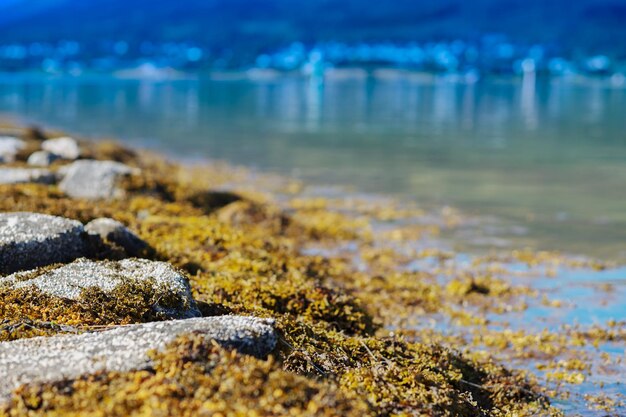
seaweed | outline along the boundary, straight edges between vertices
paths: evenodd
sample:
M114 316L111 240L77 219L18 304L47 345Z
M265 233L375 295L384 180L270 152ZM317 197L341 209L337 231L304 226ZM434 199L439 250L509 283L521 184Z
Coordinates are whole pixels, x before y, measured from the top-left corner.
M154 364L150 369L123 373L113 372L103 372L78 379L37 386L25 386L17 390L10 403L0 410L0 415L12 416L77 415L85 416L114 415L134 416L145 415L180 416L210 415L215 416L335 416L358 417L375 415L367 403L355 395L339 391L333 383L315 381L281 370L279 364L273 359L261 360L222 348L198 335L191 334L177 339L164 352L152 352Z
M153 307L158 302L162 308L180 308L184 303L179 295L161 289L153 282L148 281L128 281L107 292L95 287L83 289L77 299L69 299L52 296L44 293L33 286L14 288L6 284L0 285L0 323L0 342L42 335L49 335L66 332L67 328L86 330L96 327L164 320L170 318L160 310Z
M467 271L449 267L451 254L434 248L408 253L380 246L373 236L372 220L399 221L424 214L414 209L406 210L342 202L339 211L327 200L308 201L297 197L299 187L287 183L284 192L291 200L281 205L276 194L241 190L223 191L225 184L243 176L239 170L217 166L193 167L167 162L157 156L128 150L118 145L83 144L92 158L118 160L140 168L141 175L131 176L121 184L127 195L124 201L114 200L94 202L66 198L55 186L31 185L0 186L0 211L35 211L86 221L108 216L130 226L153 250L146 257L167 261L189 273L191 288L203 315L242 314L274 318L280 335L278 347L270 359L263 361L216 347L196 335L188 335L155 356L152 369L121 373L105 372L69 381L25 386L15 391L3 415L197 415L323 415L367 416L448 415L453 416L557 415L540 386L525 372L510 370L496 363L491 355L480 355L466 350L463 337L449 337L412 325L427 314L443 314L456 321L484 324L483 311L496 312L523 297L536 296L528 287L513 285L479 269L481 259ZM151 308L156 296L146 285L126 284L107 295L95 289L86 290L77 301L54 299L32 289L0 288L0 318L11 330L0 330L2 340L79 331L92 331L96 327L165 319ZM438 226L409 224L384 235L395 242L438 233ZM439 264L438 272L402 269L410 258L432 258ZM348 243L355 251L344 255L339 250L332 256L313 255L304 249L317 246L335 248ZM520 252L510 255L529 264L544 256ZM459 214L451 211L444 213L446 228L459 223ZM506 335L499 333L488 342L497 347ZM451 275L445 283L437 275ZM354 257L365 267L355 267ZM102 257L115 256L103 250ZM159 303L181 301L160 299Z

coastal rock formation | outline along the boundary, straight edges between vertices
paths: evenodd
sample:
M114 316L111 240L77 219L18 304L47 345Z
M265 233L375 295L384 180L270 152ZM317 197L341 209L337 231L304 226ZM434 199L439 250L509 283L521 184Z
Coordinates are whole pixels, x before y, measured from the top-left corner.
M109 161L81 160L73 162L62 171L63 179L58 186L64 193L73 198L81 198L93 200L116 198L123 196L123 192L117 185L119 180L136 172L136 170L119 162Z
M9 184L32 183L54 184L55 180L55 177L53 173L45 169L23 168L0 168L0 184Z
M50 382L76 378L82 375L102 371L125 371L147 368L152 364L147 351L154 350L162 350L179 336L192 332L214 340L224 346L234 348L241 352L261 357L265 356L272 351L277 341L272 320L238 316L221 316L149 323L119 327L103 332L26 339L0 344L0 399L6 399L14 389L23 384L39 382Z
M110 218L100 218L92 221L85 226L85 230L92 236L99 237L104 243L112 243L122 248L128 256L134 257L138 257L147 249L148 245L140 238L122 224L122 223Z
M18 152L26 147L26 143L22 140L14 137L4 136L0 136L0 163L8 163L14 161Z
M80 222L60 217L42 214L22 212L14 213L0 213L0 273L10 273L61 262L68 262L85 255L88 251L88 245L83 226Z
M84 290L95 288L100 290L105 294L110 294L115 290L125 285L134 285L141 288L142 293L156 301L149 306L155 316L161 318L186 318L202 316L196 304L192 297L189 284L186 278L167 263L138 259L127 259L120 261L94 261L86 259L78 259L72 263L54 268L44 268L32 271L19 272L0 279L0 284L8 285L15 289L26 288L35 288L43 294L64 299L76 300L83 295Z
M59 138L49 139L45 141L41 144L41 148L45 151L55 154L64 159L73 160L77 159L80 155L80 149L78 143L75 139L68 137L61 137Z
M28 164L34 166L49 166L53 162L59 158L59 156L55 154L48 151L36 151L30 155L27 161Z

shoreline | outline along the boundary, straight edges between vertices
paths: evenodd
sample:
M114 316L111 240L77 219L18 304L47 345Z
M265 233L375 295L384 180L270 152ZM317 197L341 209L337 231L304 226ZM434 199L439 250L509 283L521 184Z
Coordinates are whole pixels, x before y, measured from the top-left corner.
M79 79L51 81L47 80L18 81L4 80L4 110L25 113L34 119L91 137L117 137L134 146L149 147L167 153L206 155L290 176L294 173L311 184L338 183L352 185L369 192L393 193L396 197L416 201L428 208L450 205L472 215L493 214L512 226L500 236L479 236L479 242L498 243L498 239L514 237L516 247L528 246L545 250L556 249L607 259L626 259L622 244L626 222L618 195L608 191L618 188L626 176L619 146L620 116L608 110L618 108L625 96L619 91L601 94L601 88L538 84L533 94L525 95L522 86L482 84L473 88L437 83L433 87L375 80L360 82L329 82L322 88L311 87L305 79L264 82L165 82L119 81L112 79L87 80ZM400 112L387 112L386 101L406 109ZM348 97L361 103L353 108L340 104ZM287 113L277 110L290 104L290 100L300 103ZM457 103L447 110L436 103ZM528 225L529 237L517 232ZM402 118L396 129L392 119ZM363 160L363 164L352 164L353 159ZM598 114L594 109L608 109ZM221 113L232 112L227 118Z
M124 70L105 72L87 72L78 74L62 73L48 73L37 71L0 72L0 79L39 80L54 80L58 81L112 79L129 82L201 82L205 80L229 82L233 81L270 82L286 78L307 79L314 83L329 81L341 81L348 80L361 81L369 78L390 81L401 80L416 84L430 85L443 81L452 84L471 86L478 83L485 82L508 84L525 82L559 84L563 83L578 86L592 86L620 90L626 89L626 84L622 78L581 74L548 75L536 74L512 74L508 75L488 74L479 78L464 77L463 74L450 73L438 73L390 67L371 68L347 67L328 69L323 75L313 76L305 74L300 71L288 71L268 70L256 68L224 71L217 70L207 71L167 71L144 73L140 71Z
M299 182L275 183L226 166L191 166L106 142L78 141L81 160L108 160L130 168L118 177L110 198L71 197L66 172L51 185L26 183L0 185L1 212L28 211L64 217L88 225L97 218L109 217L119 221L151 249L138 254L144 259L172 264L189 280L191 292L204 316L245 315L274 319L279 342L269 361L237 357L195 339L181 339L153 360L153 378L136 370L104 373L101 378L81 377L58 384L40 382L14 392L11 400L15 410L4 410L5 415L22 415L34 395L47 411L95 412L109 400L129 414L154 406L148 399L169 401L171 413L194 412L215 405L214 411L227 413L235 407L252 412L260 401L268 407L257 411L272 416L272 409L311 415L393 415L409 415L413 413L465 415L511 413L522 415L560 415L547 400L583 412L586 402L605 407L614 398L616 414L624 408L624 397L602 369L624 367L619 358L592 352L595 344L622 346L626 336L625 322L585 323L544 321L538 316L558 316L561 311L577 310L564 295L536 284L551 277L556 287L568 282L556 277L586 271L611 274L611 269L604 263L546 252L515 250L502 254L468 257L437 245L442 229L458 227L465 219L452 209L433 219L429 213L391 201L372 201L305 194ZM14 304L0 308L1 320L13 320L10 332L5 325L0 333L7 340L69 333L61 327L41 327L50 320L23 308L16 317ZM68 322L62 309L53 323L70 326L80 333L93 331L96 326L142 323L145 319L125 311L105 319L84 310L82 320ZM7 166L16 169L29 169L25 161L47 139L27 129L19 134L26 145ZM106 239L97 242L98 251L85 254L96 262L111 262L129 255L128 249ZM227 391L203 391L201 399L193 396L194 386L212 386L211 372L232 383ZM182 394L165 395L164 375L168 375L184 388ZM76 163L70 158L53 162L49 169L56 175ZM622 292L621 280L612 284L600 280L597 291L605 291L610 304L611 291L601 286L612 285ZM123 400L106 386L120 386L136 403ZM594 392L605 380L609 397ZM535 326L527 326L525 313L535 317ZM191 346L202 346L187 363ZM29 319L28 331L16 324ZM137 378L150 381L136 386ZM63 308L76 311L71 302ZM257 388L248 392L246 383Z
M393 201L393 205L418 208L432 216L437 216L443 211L451 211L465 219L463 223L469 228L445 236L445 246L450 249L464 252L472 256L483 256L498 252L504 252L516 249L527 249L538 251L559 252L568 257L600 261L616 266L626 265L626 252L606 254L601 251L590 252L588 246L563 248L560 244L566 243L555 238L556 233L542 235L542 228L549 223L554 223L554 229L568 227L567 222L547 218L523 219L517 214L509 213L495 213L479 214L480 210L434 202L418 204L413 197L403 194L389 194L363 191L348 183L330 184L319 182L297 175L233 162L226 159L213 159L204 155L192 157L187 150L177 152L161 143L151 141L126 138L115 139L103 132L95 132L84 138L90 142L111 141L123 143L130 139L129 148L141 149L162 157L167 161L175 164L193 166L211 165L247 174L251 180L256 176L263 178L266 183L273 178L277 183L286 182L298 182L301 188L328 189L329 195L319 195L319 197L331 197L339 193L352 197L373 201ZM36 126L42 124L44 120L0 113L0 119L21 126ZM59 135L84 135L84 132L75 132L67 129L60 125L49 125L44 123L52 133ZM568 221L574 223L593 225L593 220L580 218ZM616 227L621 223L616 223L611 227Z

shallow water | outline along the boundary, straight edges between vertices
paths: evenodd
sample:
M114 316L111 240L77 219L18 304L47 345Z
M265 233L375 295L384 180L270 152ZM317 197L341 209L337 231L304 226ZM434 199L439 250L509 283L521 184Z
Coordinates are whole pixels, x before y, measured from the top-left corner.
M452 304L452 311L469 312L470 320L456 316L443 308L434 312L425 311L396 326L391 324L390 330L402 332L407 329L416 330L415 339L428 342L433 332L452 338L444 342L458 349L466 349L472 352L487 351L501 362L514 369L526 371L554 393L548 393L552 404L569 415L584 416L626 416L626 367L624 345L624 331L626 312L626 266L605 269L566 262L575 259L548 256L542 261L521 262L506 256L491 255L484 257L448 252L446 241L438 242L422 235L400 241L389 240L387 232L395 227L406 227L407 223L400 221L383 221L382 225L374 222L374 246L380 248L393 248L395 252L409 254L406 263L400 262L397 266L399 270L417 273L416 279L429 281L429 273L445 289L452 280L465 276L477 277L487 276L502 280L522 292L510 298L492 295L477 302L468 298L462 303ZM358 270L366 270L377 263L364 262L358 245L342 244L331 248L312 246L304 253L349 259ZM437 252L424 256L410 254L419 253L426 247L442 249L447 255L442 259ZM592 401L614 402L608 412L596 407ZM568 367L571 361L583 361L585 368L580 372ZM576 382L559 380L559 372L581 379ZM606 332L614 332L615 336L593 336L595 331ZM494 342L503 336L507 343Z
M362 191L397 195L427 207L450 205L488 219L481 236L467 235L465 240L477 246L527 245L609 258L626 259L626 186L626 89L613 87L599 80L486 80L471 84L404 74L384 72L368 76L357 74L329 77L323 82L313 82L301 77L231 77L179 80L122 80L109 77L90 77L53 79L40 76L0 76L0 111L96 137L107 136L121 137L136 144L164 149L181 157L221 159L266 170L294 175L314 183L349 184Z

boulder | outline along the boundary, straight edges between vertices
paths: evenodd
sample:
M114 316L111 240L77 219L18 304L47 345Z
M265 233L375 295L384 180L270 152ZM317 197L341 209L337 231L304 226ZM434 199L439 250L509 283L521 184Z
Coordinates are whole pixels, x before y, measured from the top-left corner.
M134 257L138 257L142 255L149 246L140 238L127 228L121 222L108 218L100 218L92 221L85 226L85 230L92 236L97 237L105 243L112 243L122 248L128 256Z
M30 155L27 161L28 165L39 166L48 166L52 164L55 160L59 159L59 156L55 154L48 151L36 151Z
M80 222L60 217L42 214L25 212L17 212L13 213L0 213L0 274L4 274L62 262L68 262L87 254L89 250L88 240L82 224Z
M6 136L0 136L0 163L9 163L15 161L16 157L20 150L24 149L26 147L26 143L22 140L14 137Z
M45 169L25 168L0 168L0 184L9 184L32 183L54 184L56 179L54 174L50 171Z
M158 314L164 318L182 318L199 317L201 314L192 296L187 278L167 263L140 259L127 259L119 261L95 261L82 258L66 265L59 266L55 268L43 268L38 270L19 272L0 279L0 284L9 285L13 288L23 288L34 287L45 294L56 297L74 300L79 298L83 290L90 288L98 288L105 293L110 293L119 286L129 283L147 284L150 293L157 296L159 301L152 305L153 312Z
M52 382L71 379L101 371L127 371L149 368L152 363L147 353L151 350L162 351L167 345L178 337L192 332L213 340L224 346L236 349L243 353L264 357L274 349L277 339L272 320L238 316L219 316L124 326L101 332L25 339L0 344L0 400L7 400L13 390L23 384Z
M123 191L117 186L120 179L137 172L137 170L118 162L110 161L79 160L64 168L62 171L63 178L58 187L67 195L74 198L81 198L94 200L103 199L118 198L124 195Z
M41 147L44 151L47 151L56 155L64 159L73 160L77 159L80 155L80 151L79 146L76 140L72 138L68 137L61 137L59 138L49 139L42 142Z

